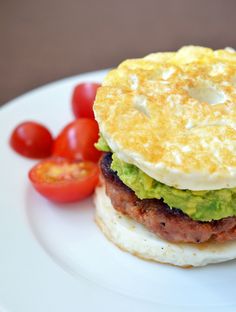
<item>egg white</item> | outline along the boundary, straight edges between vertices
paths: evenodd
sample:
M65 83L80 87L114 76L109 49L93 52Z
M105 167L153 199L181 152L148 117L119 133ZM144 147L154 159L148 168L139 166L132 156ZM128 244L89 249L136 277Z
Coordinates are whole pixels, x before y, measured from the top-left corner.
M220 244L221 243L188 244L187 243L175 244L171 243L160 238L147 230L144 226L115 210L112 205L110 198L106 195L104 187L98 187L94 197L96 208L96 213L95 217L97 223L107 238L123 250L128 252L143 259L148 260L175 265L175 266L186 267L192 266L195 267L204 266L211 263L217 263L227 261L236 258L236 242L234 241Z

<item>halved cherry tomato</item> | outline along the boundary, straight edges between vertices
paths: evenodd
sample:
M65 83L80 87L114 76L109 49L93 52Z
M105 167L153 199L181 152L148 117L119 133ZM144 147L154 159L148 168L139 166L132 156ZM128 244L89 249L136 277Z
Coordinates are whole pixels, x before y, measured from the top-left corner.
M31 121L27 121L18 125L13 131L10 138L10 144L13 149L18 153L26 157L33 158L43 158L48 157L51 155L53 140L52 136L48 129L43 125L36 122Z
M94 119L93 106L97 90L101 85L97 83L82 83L78 85L77 85L74 90L72 96L72 109L75 116L75 117L80 118L90 118Z
M54 142L53 151L53 155L63 157L75 161L87 160L97 162L101 155L101 152L96 149L94 145L98 140L98 126L96 121L91 119L82 118L74 121L67 125L60 133Z
M97 164L90 162L71 162L67 160L60 158L53 158L42 161L32 168L29 173L29 177L35 189L42 195L48 199L53 201L62 203L78 201L90 195L94 190L98 182L99 172Z

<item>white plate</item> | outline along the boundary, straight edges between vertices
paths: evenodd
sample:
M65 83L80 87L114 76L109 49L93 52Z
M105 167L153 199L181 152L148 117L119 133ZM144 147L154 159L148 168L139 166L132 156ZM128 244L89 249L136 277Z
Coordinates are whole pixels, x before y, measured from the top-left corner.
M101 81L107 71L100 71L86 74L56 82L37 89L14 100L0 110L0 234L0 311L19 312L36 312L113 311L134 311L138 312L145 311L235 311L236 307L235 285L236 275L236 262L232 261L224 264L209 266L197 269L183 269L144 261L123 252L106 240L95 224L93 218L94 209L91 198L78 204L59 207L49 202L36 193L29 184L27 177L28 170L35 162L17 155L8 146L9 135L14 127L23 120L37 120L47 125L56 134L68 122L73 118L70 108L70 97L74 84L83 81Z

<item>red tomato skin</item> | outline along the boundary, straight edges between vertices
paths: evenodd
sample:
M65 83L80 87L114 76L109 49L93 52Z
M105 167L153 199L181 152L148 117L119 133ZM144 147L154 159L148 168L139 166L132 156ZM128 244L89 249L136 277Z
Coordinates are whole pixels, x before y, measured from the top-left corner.
M98 83L81 83L76 86L73 91L72 98L71 103L72 101L72 110L76 118L89 118L94 119L94 117L93 106L96 95L97 90L101 85Z
M90 175L86 177L83 181L81 180L70 181L67 180L63 182L58 183L50 184L46 182L42 181L43 177L39 177L36 171L39 166L43 166L47 161L53 162L58 165L62 164L66 162L69 163L67 160L59 158L53 158L51 159L45 160L39 163L30 170L29 174L29 178L35 189L44 197L51 201L58 203L70 203L79 201L91 195L99 181L99 171L98 166L94 163L90 163L92 169Z
M97 123L95 120L85 118L81 118L72 122L65 127L59 134L56 138L54 142L53 149L53 156L58 156L63 157L72 161L79 161L84 160L97 162L99 159L102 153L95 148L94 145L98 140L99 135L98 134L99 131Z
M50 156L52 151L53 139L51 134L49 130L43 125L36 122L31 121L27 121L18 125L13 131L10 138L10 146L19 154L26 157L35 159L40 158L45 158Z

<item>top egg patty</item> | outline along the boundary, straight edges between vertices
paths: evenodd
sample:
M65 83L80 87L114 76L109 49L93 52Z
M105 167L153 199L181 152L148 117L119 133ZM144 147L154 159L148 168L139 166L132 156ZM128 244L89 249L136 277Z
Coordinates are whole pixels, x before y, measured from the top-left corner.
M123 161L133 164L151 177L160 182L178 189L201 190L213 190L236 187L236 54L232 49L218 50L214 51L208 48L191 46L181 48L178 52L154 53L140 59L134 59L125 61L107 75L101 87L98 91L94 106L95 114L101 133L114 153Z

